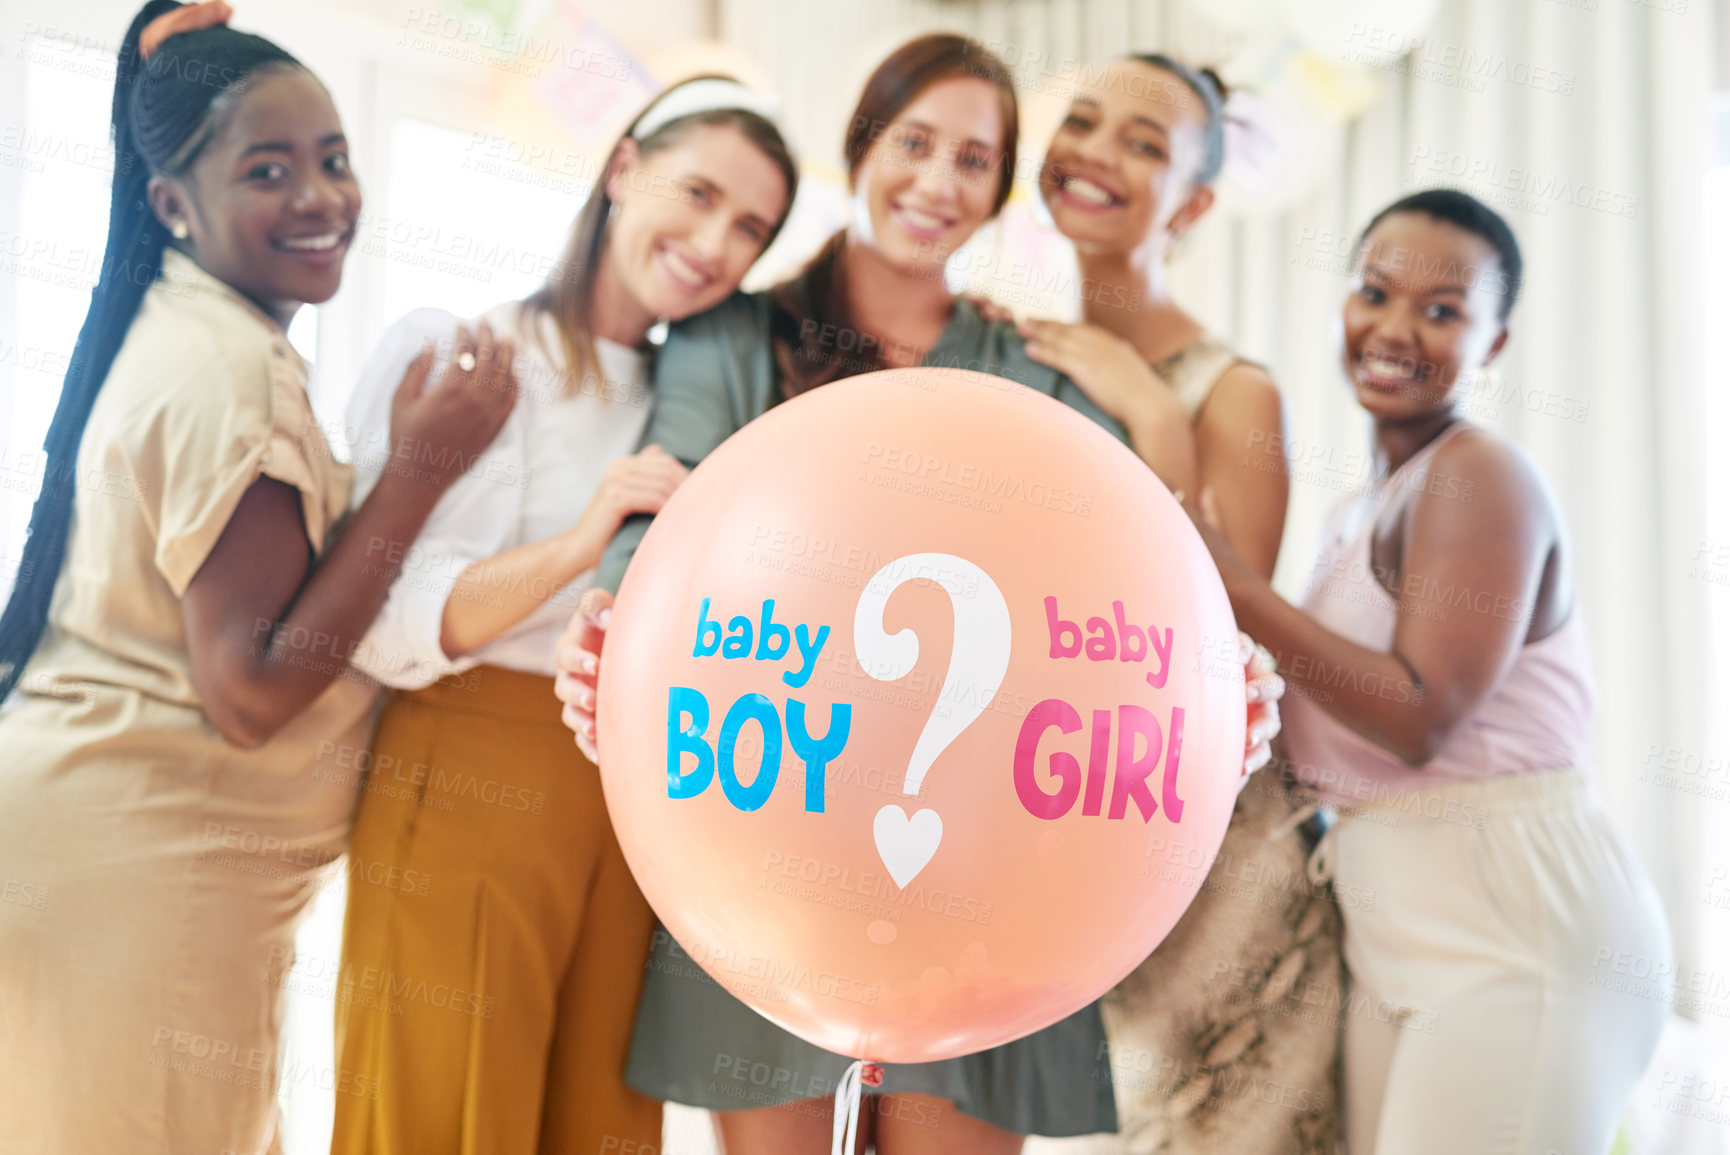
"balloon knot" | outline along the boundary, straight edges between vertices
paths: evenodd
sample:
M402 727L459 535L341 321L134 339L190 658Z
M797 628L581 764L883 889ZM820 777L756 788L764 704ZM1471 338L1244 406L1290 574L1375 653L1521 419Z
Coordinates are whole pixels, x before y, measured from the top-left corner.
M877 1088L881 1086L884 1080L884 1072L882 1066L865 1060L862 1064L860 1078L863 1085L873 1088Z

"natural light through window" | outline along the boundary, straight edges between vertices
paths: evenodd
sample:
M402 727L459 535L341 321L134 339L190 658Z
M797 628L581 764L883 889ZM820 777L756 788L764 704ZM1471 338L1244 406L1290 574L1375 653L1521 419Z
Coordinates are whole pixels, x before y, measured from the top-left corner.
M21 137L23 174L17 230L6 235L0 271L18 281L9 337L0 340L0 489L0 597L10 590L46 462L41 448L59 399L62 384L104 255L114 162L110 131L110 90L90 80L90 70L99 67L112 74L112 58L94 58L88 51L70 52L63 41L32 39L18 55L25 63L25 114ZM317 311L303 308L290 328L289 338L309 361L317 354Z
M68 54L52 42L31 40L20 55L25 62L24 170L17 227L4 249L4 273L16 279L10 357L0 358L0 441L5 459L0 462L0 558L0 591L9 591L45 463L41 448L59 396L60 388L103 254L114 158L108 138L110 92L80 70L93 64L89 55Z
M360 233L360 255L387 258L382 294L387 318L392 320L417 307L434 306L472 317L498 303L527 295L544 281L562 249L570 226L588 191L571 180L550 181L531 168L498 158L482 137L415 120L401 120L390 130L388 191L384 213L369 216ZM485 214L474 211L477 205L489 206Z

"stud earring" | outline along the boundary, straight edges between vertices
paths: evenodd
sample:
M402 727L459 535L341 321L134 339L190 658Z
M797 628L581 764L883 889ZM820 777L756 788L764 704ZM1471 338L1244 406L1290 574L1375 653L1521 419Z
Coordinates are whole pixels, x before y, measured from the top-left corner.
M189 228L185 221L177 220L170 227L171 235L178 240L184 240L188 238L189 234Z

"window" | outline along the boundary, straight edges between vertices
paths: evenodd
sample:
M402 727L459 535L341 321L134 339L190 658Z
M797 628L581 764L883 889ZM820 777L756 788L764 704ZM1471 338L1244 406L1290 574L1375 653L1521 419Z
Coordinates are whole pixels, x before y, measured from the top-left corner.
M41 450L103 255L113 168L108 130L113 80L113 57L57 41L32 37L19 55L23 60L24 113L22 127L0 138L0 162L20 173L17 220L0 222L0 275L12 281L12 315L0 317L0 561L0 597L10 592L45 463Z
M0 136L0 164L21 173L16 222L0 222L0 275L14 282L11 315L0 320L0 569L0 600L9 594L45 468L41 448L60 397L63 381L104 255L114 163L110 126L114 57L68 41L32 37L18 57L23 60L23 125ZM317 310L303 308L290 327L289 338L309 361L317 351Z

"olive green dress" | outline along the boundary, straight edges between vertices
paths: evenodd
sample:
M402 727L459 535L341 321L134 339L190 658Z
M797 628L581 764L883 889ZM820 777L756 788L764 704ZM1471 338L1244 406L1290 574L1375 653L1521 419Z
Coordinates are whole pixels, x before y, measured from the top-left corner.
M639 1008L626 1080L645 1095L715 1110L748 1109L831 1095L850 1060L806 1043L756 1013L718 985L663 931L658 932ZM924 1093L953 1101L960 1111L1014 1133L1054 1136L1082 1135L1118 1129L1102 1016L1096 1003L1044 1030L1005 1046L946 1062L888 1066L881 1093ZM782 398L771 339L772 305L766 294L736 294L717 308L673 327L658 357L655 375L656 407L645 439L692 466ZM925 366L970 369L1011 379L1070 405L1125 442L1125 432L1066 377L1028 357L1012 325L985 321L967 301L958 301L951 320L923 361ZM614 591L651 518L640 515L627 521L606 552L596 584Z

